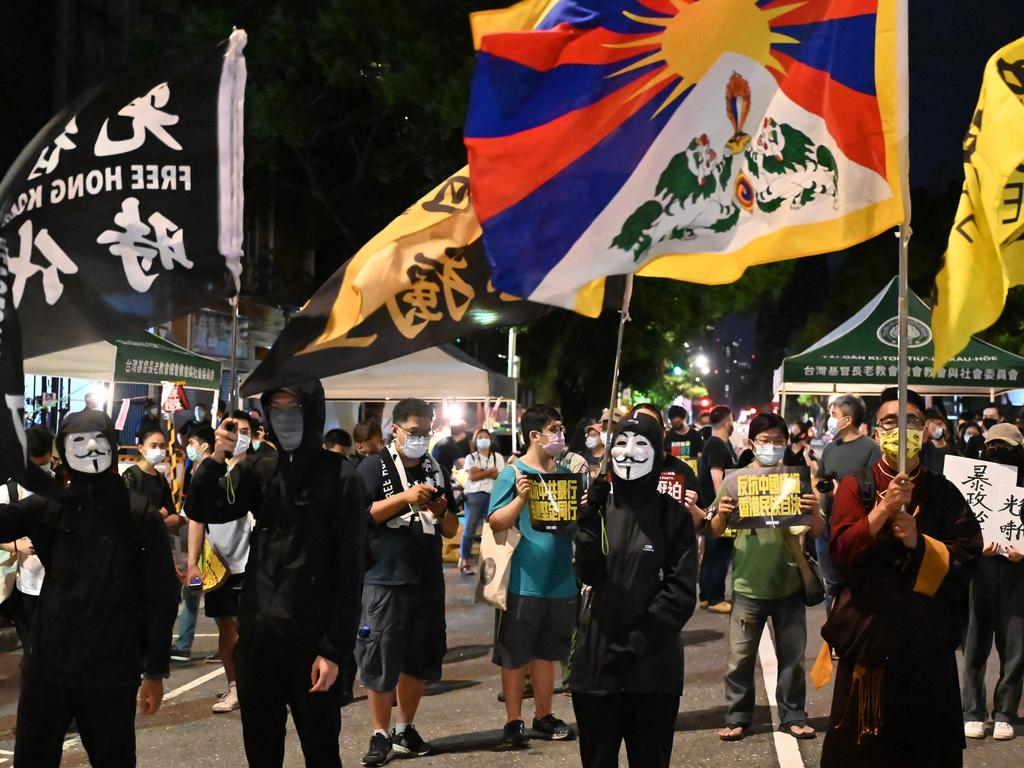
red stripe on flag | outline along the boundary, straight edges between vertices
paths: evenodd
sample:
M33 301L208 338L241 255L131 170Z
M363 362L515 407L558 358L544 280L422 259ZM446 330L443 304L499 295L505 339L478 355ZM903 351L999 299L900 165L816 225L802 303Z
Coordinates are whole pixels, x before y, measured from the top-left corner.
M479 220L483 222L521 201L593 148L668 86L678 82L678 78L670 78L636 97L630 98L648 81L662 72L664 67L658 68L592 105L571 112L543 125L508 136L489 138L465 138L471 170L473 201Z
M652 37L644 34L628 35L612 32L604 29L582 30L567 24L561 24L551 30L514 32L487 35L483 38L480 50L500 58L521 64L537 71L548 71L560 65L575 64L601 65L630 59L659 47L661 43L654 37L649 46L617 48L607 46Z
M886 176L885 143L880 112L876 97L853 90L831 79L827 73L807 66L776 51L775 56L786 69L785 75L771 69L784 93L797 104L811 112L822 116L829 132L836 139L838 147L850 160L875 171L882 176Z
M878 0L809 0L789 12L778 17L771 22L772 27L809 24L829 20L877 14ZM795 5L794 0L776 0L761 9L767 11L780 6Z

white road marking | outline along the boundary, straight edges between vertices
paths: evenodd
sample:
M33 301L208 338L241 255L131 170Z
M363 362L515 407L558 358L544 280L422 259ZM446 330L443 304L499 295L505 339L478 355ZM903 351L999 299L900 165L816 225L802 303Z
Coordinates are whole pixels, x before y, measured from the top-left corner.
M223 667L218 665L214 670L181 686L166 693L163 698L164 702L182 695L214 679L223 675Z
M780 723L776 695L778 664L773 642L767 625L765 626L759 645L758 654L772 719L774 745L780 768L805 768L797 742L797 738L779 731Z

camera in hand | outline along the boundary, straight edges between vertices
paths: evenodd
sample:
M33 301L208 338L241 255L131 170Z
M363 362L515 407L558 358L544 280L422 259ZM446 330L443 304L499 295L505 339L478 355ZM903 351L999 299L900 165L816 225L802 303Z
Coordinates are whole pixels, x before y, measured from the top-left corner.
M828 475L817 479L815 486L818 492L823 493L829 493L833 491L834 487L834 481L837 479L835 475Z

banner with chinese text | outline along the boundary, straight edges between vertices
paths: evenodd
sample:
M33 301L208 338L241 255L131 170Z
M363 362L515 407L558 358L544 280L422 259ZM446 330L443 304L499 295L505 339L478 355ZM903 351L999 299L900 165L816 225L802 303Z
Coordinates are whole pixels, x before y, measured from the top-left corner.
M729 522L729 527L736 529L789 527L810 524L810 515L802 515L800 508L800 496L811 493L810 472L808 467L779 467L750 467L727 471L718 497L731 497L737 501L737 510Z
M586 482L590 475L583 474L552 473L532 473L528 475L530 482L530 510L531 526L535 531L558 532L576 520Z
M985 543L1011 544L1024 551L1024 524L1021 514L1024 503L1024 489L1018 487L1018 471L1016 467L986 461L946 455L943 469L946 477L961 493L979 522Z
M245 77L245 33L237 29L225 49L165 64L155 71L132 72L106 82L64 109L27 146L0 182L0 235L6 240L11 299L20 316L25 354L31 357L116 336L119 332L143 329L237 292L241 268L242 197L242 129Z

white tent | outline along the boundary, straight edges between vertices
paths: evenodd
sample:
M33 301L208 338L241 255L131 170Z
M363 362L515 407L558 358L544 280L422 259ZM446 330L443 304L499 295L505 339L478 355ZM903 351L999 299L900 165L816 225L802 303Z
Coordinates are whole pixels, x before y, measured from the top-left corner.
M414 397L427 401L488 401L493 399L514 397L514 380L491 370L453 345L445 344L354 371L323 378L326 400L385 401Z

